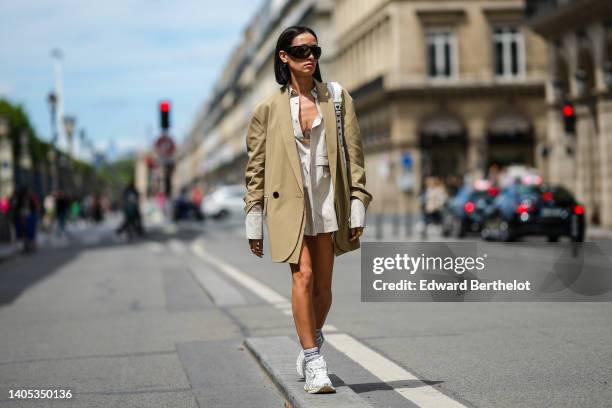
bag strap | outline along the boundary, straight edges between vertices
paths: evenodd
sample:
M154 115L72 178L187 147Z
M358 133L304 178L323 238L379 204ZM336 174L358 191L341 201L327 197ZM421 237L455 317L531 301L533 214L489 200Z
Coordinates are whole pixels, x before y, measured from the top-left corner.
M338 82L332 81L327 83L330 92L333 96L333 101L336 118L336 123L338 140L338 144L340 151L342 166L346 169L346 173L349 187L351 184L351 177L350 168L348 164L348 159L347 150L344 141L342 110L343 99L342 96L342 87Z

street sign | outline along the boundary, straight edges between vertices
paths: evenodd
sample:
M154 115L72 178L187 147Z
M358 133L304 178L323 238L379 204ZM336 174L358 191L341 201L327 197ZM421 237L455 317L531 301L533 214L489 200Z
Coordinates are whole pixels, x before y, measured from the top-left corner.
M155 141L155 150L158 155L163 159L170 159L173 155L176 149L175 143L172 138L165 134L163 134Z
M412 156L410 153L406 152L402 154L401 159L402 164L403 168L407 169L411 169L412 167L413 161Z

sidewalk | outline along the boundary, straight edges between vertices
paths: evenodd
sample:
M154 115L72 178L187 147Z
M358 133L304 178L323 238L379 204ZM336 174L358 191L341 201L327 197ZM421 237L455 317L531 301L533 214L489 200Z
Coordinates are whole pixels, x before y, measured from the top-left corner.
M612 229L610 229L599 227L587 227L586 232L586 238L589 240L593 239L604 240L612 240Z

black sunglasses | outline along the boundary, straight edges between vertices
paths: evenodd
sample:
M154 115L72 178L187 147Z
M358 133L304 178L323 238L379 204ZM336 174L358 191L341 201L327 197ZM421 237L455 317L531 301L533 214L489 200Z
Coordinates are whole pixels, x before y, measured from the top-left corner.
M312 54L317 61L321 55L322 49L317 45L311 45L303 44L296 46L290 46L284 50L292 57L300 59L304 59L308 57Z

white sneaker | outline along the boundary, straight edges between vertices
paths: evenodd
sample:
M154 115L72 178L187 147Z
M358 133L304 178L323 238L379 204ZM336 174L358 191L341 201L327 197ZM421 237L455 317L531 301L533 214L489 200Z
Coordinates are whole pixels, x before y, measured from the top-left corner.
M331 381L328 376L327 366L323 356L320 356L314 360L306 363L305 366L305 378L306 382L304 386L305 391L312 394L317 393L330 393L335 392L335 388L333 386Z
M296 368L297 372L300 377L300 378L304 378L304 374L305 358L304 354L303 349L301 349L298 355L296 362ZM319 351L321 351L321 348L325 340L325 339L322 333L321 334L321 343L317 345L319 347Z

